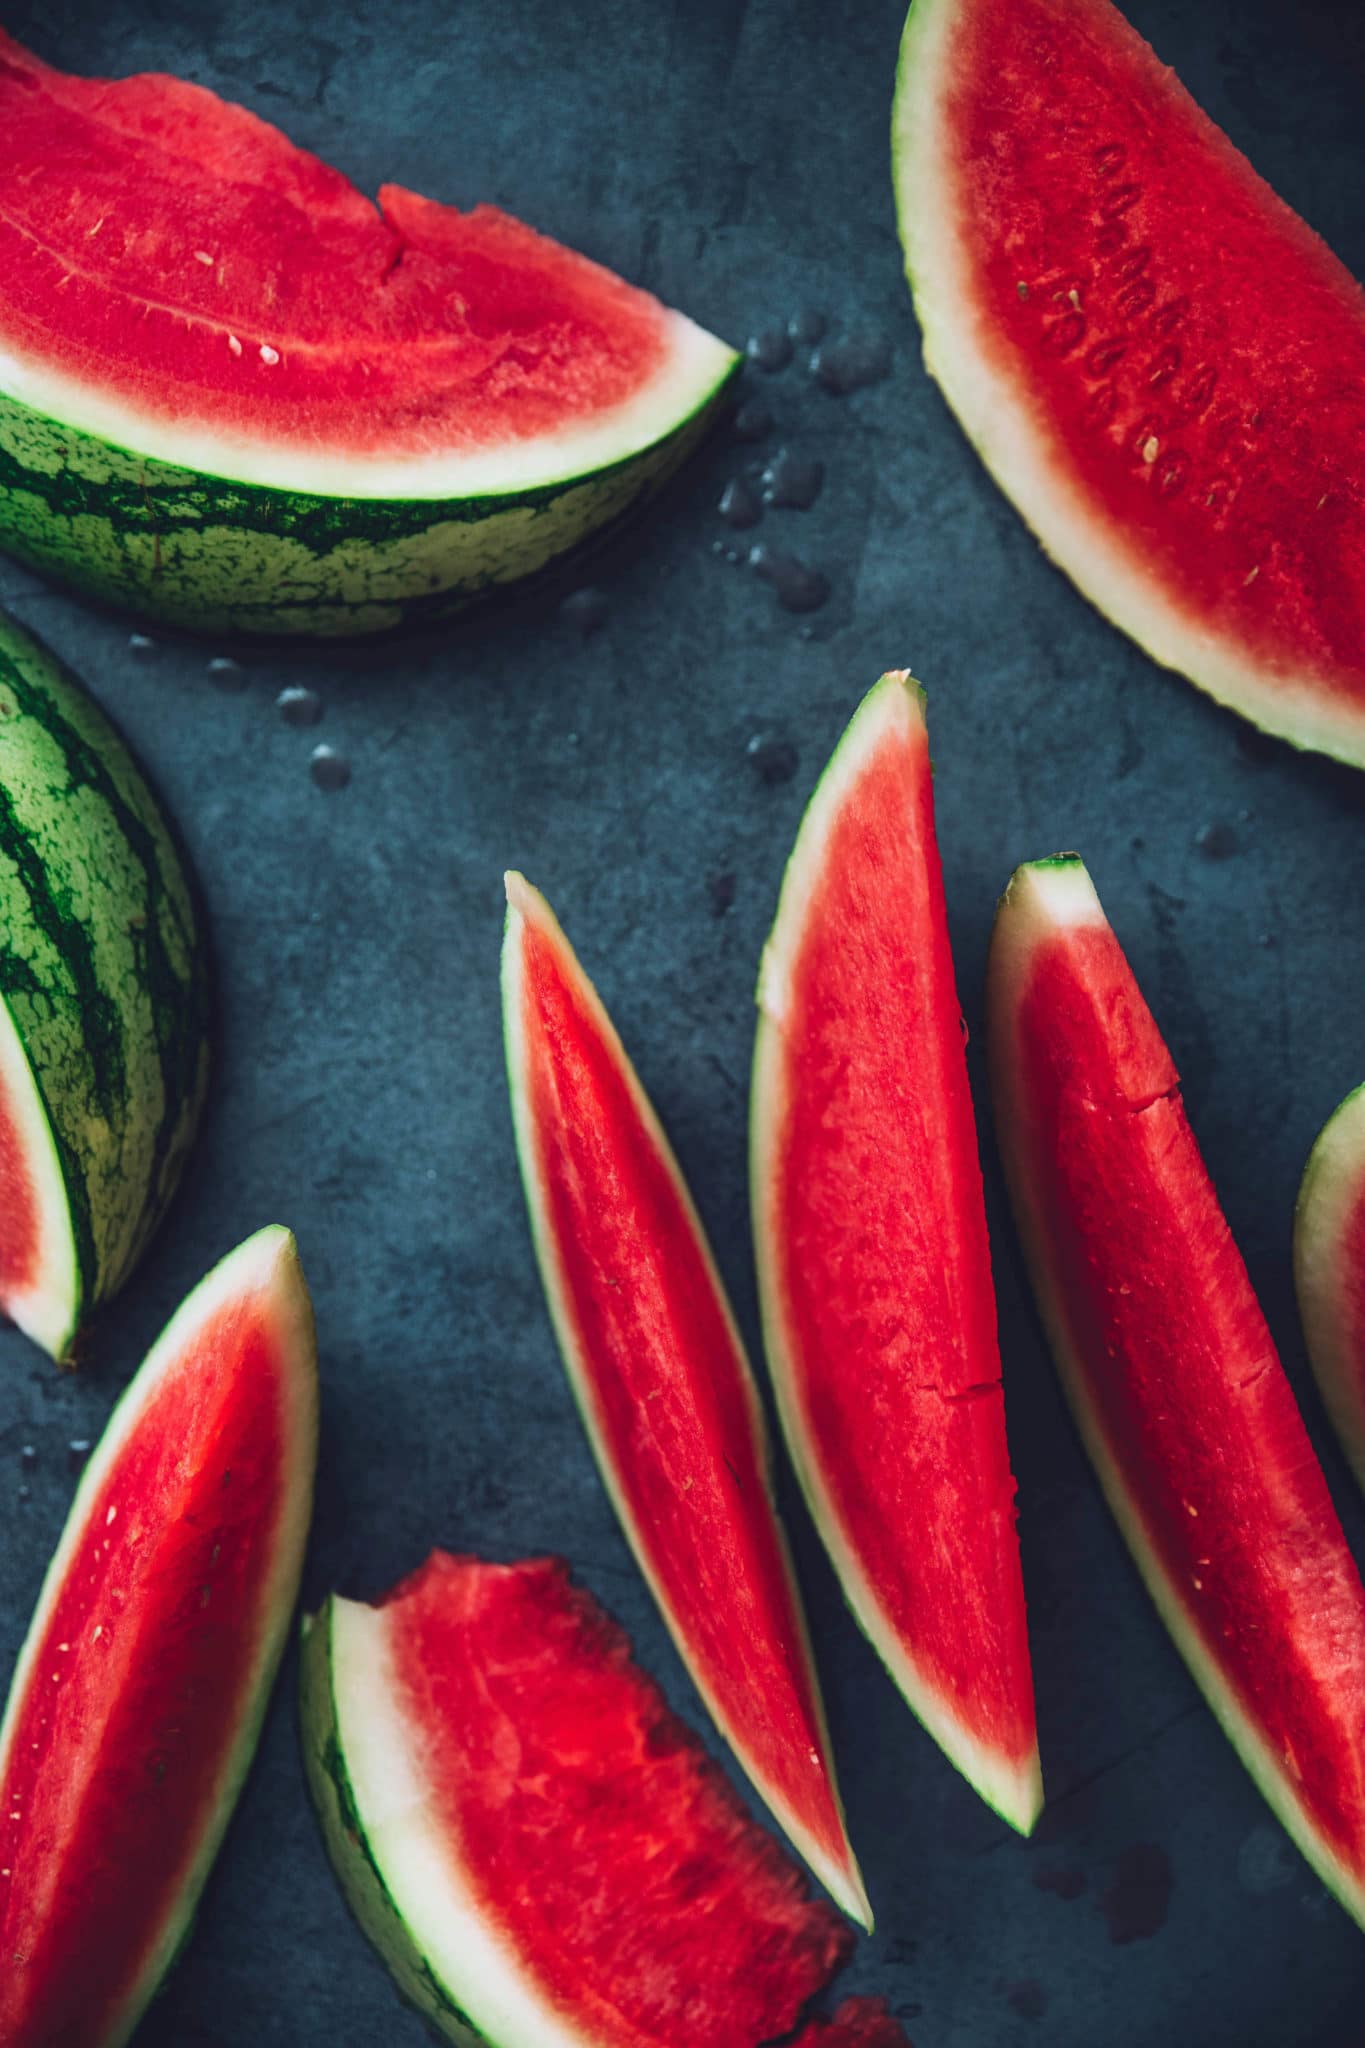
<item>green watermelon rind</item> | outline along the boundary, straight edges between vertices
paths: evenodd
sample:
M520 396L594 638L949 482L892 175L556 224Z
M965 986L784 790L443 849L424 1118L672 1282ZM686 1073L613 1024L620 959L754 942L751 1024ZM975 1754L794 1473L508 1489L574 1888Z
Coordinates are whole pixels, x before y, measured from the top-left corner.
M826 1546L848 1608L916 1719L992 1810L1014 1830L1028 1837L1043 1810L1042 1778L1036 1747L1028 1770L1005 1768L953 1719L884 1621L876 1595L843 1538L837 1513L818 1471L818 1458L793 1390L793 1372L780 1309L776 1249L766 1211L782 1071L782 1019L791 948L799 940L810 884L823 866L828 832L841 810L844 796L884 731L909 719L922 722L925 691L906 671L890 671L867 694L838 742L807 805L781 884L777 911L763 952L756 993L758 1015L750 1084L749 1167L752 1231L765 1350L781 1428L811 1519Z
M973 0L911 0L901 41L894 96L891 145L892 173L904 265L922 335L924 364L980 460L1049 556L1093 606L1158 664L1183 677L1230 710L1299 749L1321 752L1355 766L1365 766L1365 707L1332 702L1309 676L1298 682L1256 664L1231 640L1224 640L1169 602L1150 554L1126 547L1121 536L1106 531L1103 516L1073 493L1064 460L1044 432L1030 424L1012 381L992 367L977 335L986 315L975 306L973 282L962 252L973 232L969 214L956 197L947 153L950 124L939 103L948 73L947 53L955 23L970 12ZM1288 211L1248 164L1246 170L1277 215Z
M1365 1082L1348 1094L1324 1125L1309 1154L1296 1201L1293 1237L1293 1263L1300 1318L1308 1354L1326 1409L1359 1485L1365 1490L1365 1402L1362 1398L1361 1365L1346 1349L1344 1335L1345 1306L1338 1298L1342 1279L1340 1234L1365 1188Z
M540 1196L534 1129L523 1073L520 930L523 922L538 922L574 962L579 985L628 1088L637 1116L673 1183L731 1333L735 1355L743 1364L745 1397L761 1457L767 1499L791 1589L803 1661L819 1723L821 1750L841 1825L843 1817L821 1689L786 1533L777 1511L772 1478L772 1448L756 1381L702 1224L666 1134L607 1011L542 894L513 871L505 877L508 900L501 967L504 1049L518 1160L532 1238L549 1312L575 1405L612 1507L683 1663L713 1721L786 1835L843 1911L871 1933L874 1921L857 1862L844 1831L847 1867L841 1868L825 1855L779 1791L753 1763L720 1707L694 1656L682 1620L673 1613L651 1564L600 1430L591 1393L591 1366L577 1335L548 1219Z
M1303 1815L1282 1766L1250 1722L1202 1640L1143 1531L1141 1517L1084 1391L1084 1370L1068 1337L1063 1307L1048 1278L1047 1260L1036 1228L1027 1169L1011 1138L1015 1118L1010 1049L1014 990L1019 984L1034 930L1055 931L1066 925L1107 922L1087 869L1077 855L1063 854L1021 865L1013 875L997 912L988 965L988 1052L998 1140L1016 1225L1063 1392L1110 1510L1156 1610L1216 1720L1270 1808L1323 1884L1358 1923L1365 1927L1365 1883L1343 1865Z
M200 1898L255 1754L298 1594L311 1511L317 1452L318 1404L316 1341L311 1304L292 1234L279 1225L262 1228L221 1260L183 1301L118 1400L102 1436L85 1467L14 1670L0 1733L0 1770L54 1600L79 1561L88 1516L152 1395L199 1329L225 1304L249 1291L270 1295L294 1396L294 1442L288 1468L288 1498L276 1544L274 1583L263 1605L263 1623L247 1705L221 1768L218 1790L194 1860L144 1972L107 2026L83 2039L86 2048L124 2048L189 1939Z
M532 575L626 515L664 484L705 435L742 364L736 352L674 315L669 331L699 359L696 375L643 434L633 425L616 457L503 490L436 496L415 486L410 495L368 495L357 463L342 466L345 483L336 493L251 480L250 461L224 450L223 469L193 469L138 450L136 413L118 441L63 420L0 387L0 545L30 566L73 583L92 597L194 630L276 636L373 634L444 618L495 588Z
M0 1060L26 1132L43 1214L44 1239L56 1252L46 1291L15 1318L56 1357L65 1356L83 1318L127 1280L174 1194L202 1109L208 1081L209 972L198 897L175 832L120 734L71 673L12 621L0 619L0 996L14 1040Z

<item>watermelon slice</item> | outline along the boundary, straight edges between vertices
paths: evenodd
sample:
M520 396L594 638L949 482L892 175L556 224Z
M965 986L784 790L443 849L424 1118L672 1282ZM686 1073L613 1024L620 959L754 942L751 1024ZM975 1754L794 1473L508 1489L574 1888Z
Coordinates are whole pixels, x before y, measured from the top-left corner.
M260 1232L223 1261L184 1302L124 1394L84 1474L17 1665L0 1736L0 1955L0 2038L8 2048L114 2048L127 2041L183 1940L253 1752L297 1589L311 1504L317 1425L316 1360L311 1309L291 1236L277 1227Z
M504 1029L517 1143L536 1250L563 1358L601 1474L632 1548L708 1710L784 1829L845 1911L870 1927L868 1902L844 1827L818 1685L788 1551L771 1496L769 1445L754 1381L704 1235L670 1148L605 1010L543 898L518 875L509 875L503 974Z
M68 1356L82 1321L124 1283L167 1209L197 1128L208 1080L209 963L195 892L175 832L121 737L70 672L12 622L0 616L0 1191L0 1308L57 1359Z
M376 204L255 116L191 84L155 74L115 82L66 77L0 34L0 272L0 540L16 554L99 595L194 627L313 634L372 631L449 610L484 588L532 572L634 503L682 460L738 365L734 351L608 271L487 206L465 215L392 185Z
M1365 762L1365 508L1358 451L1365 415L1365 294L1317 236L1272 193L1108 0L913 0L902 43L892 138L902 241L929 369L992 474L1078 588L1152 656L1267 730L1357 764Z
M851 1949L851 1937L830 1908L809 1899L799 1870L749 1817L728 1782L631 1659L627 1638L553 1558L500 1566L438 1553L375 1608L334 1597L305 1628L302 1728L308 1775L332 1859L352 1907L408 1997L461 2048L482 2038L511 2048L753 2048L787 2034ZM843 2036L881 2048L878 2034Z
M1342 1102L1322 1130L1310 1153L1297 1203L1294 1234L1295 1277L1305 1339L1324 1402L1360 1484L1365 1488L1365 1085L1361 1085Z
M1165 1624L1217 1718L1288 1832L1346 1909L1365 1925L1365 1594L1284 1372L1184 1113L1174 1066L1080 860L1068 855L1019 868L998 912L989 965L990 1056L1001 1143L1018 1223L1062 1381L1111 1508Z
M992 1806L1026 1834L1042 1809L1041 1777L981 1178L935 831L927 728L921 693L904 673L887 674L863 702L820 782L800 829L760 972L751 1118L751 1187L764 1332L783 1428L803 1489L853 1610L915 1713Z

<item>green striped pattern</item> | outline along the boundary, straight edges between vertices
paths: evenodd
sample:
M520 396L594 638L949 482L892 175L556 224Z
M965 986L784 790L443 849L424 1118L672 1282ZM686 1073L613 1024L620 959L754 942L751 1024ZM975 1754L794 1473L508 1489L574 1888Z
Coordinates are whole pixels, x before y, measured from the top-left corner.
M540 487L465 499L360 499L288 490L197 472L148 458L65 424L0 391L0 545L22 560L103 600L199 630L323 637L374 633L450 615L495 586L522 579L621 517L668 478L705 432L740 363L729 355L714 387L689 417L666 424L660 440L602 469Z
M53 1347L61 1356L82 1317L127 1278L172 1197L199 1118L207 1080L208 981L206 947L191 881L171 828L121 737L72 675L14 623L0 618L0 992L21 1041L57 1152L75 1246L77 1273L66 1342Z

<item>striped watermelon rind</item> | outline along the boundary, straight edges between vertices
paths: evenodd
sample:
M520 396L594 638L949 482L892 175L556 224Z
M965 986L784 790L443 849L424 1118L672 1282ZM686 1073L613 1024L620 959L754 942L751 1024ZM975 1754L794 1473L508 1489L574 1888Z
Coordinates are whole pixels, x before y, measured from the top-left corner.
M22 1328L56 1357L66 1357L81 1321L126 1281L174 1194L202 1109L208 1077L209 980L207 950L196 891L173 829L121 736L69 671L12 621L0 622L0 1065L25 1143L41 1214L42 1271L23 1299L5 1304Z

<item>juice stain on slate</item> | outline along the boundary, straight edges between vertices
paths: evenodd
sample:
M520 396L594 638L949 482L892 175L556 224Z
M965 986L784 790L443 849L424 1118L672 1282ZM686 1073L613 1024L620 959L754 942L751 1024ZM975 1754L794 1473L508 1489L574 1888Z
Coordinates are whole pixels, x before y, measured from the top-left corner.
M1114 1880L1100 1900L1112 1943L1121 1945L1154 1937L1166 1922L1173 1882L1170 1860L1165 1850L1157 1844L1138 1843L1123 1851L1116 1861Z
M1034 1872L1032 1881L1036 1889L1067 1901L1074 1901L1084 1893L1087 1881L1084 1872L1078 1869L1058 1866L1044 1866Z

